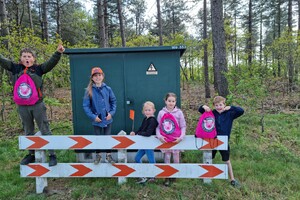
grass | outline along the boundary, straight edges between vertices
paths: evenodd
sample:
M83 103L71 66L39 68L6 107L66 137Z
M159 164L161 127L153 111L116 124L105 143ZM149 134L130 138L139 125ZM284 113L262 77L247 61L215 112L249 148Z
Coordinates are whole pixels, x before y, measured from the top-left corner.
M264 118L264 125L265 131L261 134L261 126L259 114L251 113L247 113L236 121L233 128L230 141L231 149L231 160L235 176L243 186L239 189L231 187L228 180L215 180L210 184L204 184L202 179L178 179L175 184L170 187L163 187L163 179L159 179L154 183L143 186L135 184L135 179L131 178L127 179L127 183L119 185L116 178L48 178L49 193L35 194L35 178L21 178L20 173L19 162L26 153L18 149L18 134L14 132L19 130L20 125L16 113L12 112L8 117L9 121L0 121L0 177L1 181L0 188L0 199L54 199L121 199L164 199L168 200L219 199L284 199L293 200L300 199L300 127L300 114L266 114ZM70 120L59 120L59 122L52 121L51 126L54 134L67 134L72 132L72 125ZM185 151L182 156L182 162L189 163L201 163L202 157L202 153L198 151ZM60 162L75 162L76 159L74 151L61 150L56 152ZM190 113L188 121L193 121L193 125L188 127L188 133L193 134L193 127L197 118ZM213 163L222 163L219 153ZM11 126L12 132L8 131Z

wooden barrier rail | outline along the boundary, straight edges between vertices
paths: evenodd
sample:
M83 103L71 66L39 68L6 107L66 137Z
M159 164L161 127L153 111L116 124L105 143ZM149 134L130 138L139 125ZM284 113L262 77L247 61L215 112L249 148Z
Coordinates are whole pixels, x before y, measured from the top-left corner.
M33 149L37 150L56 149L75 149L79 150L100 149L127 149L125 150L134 149L171 149L194 150L213 150L211 149L223 150L227 149L227 136L220 136L216 139L204 139L196 138L191 135L187 135L179 144L173 143L162 143L154 136L149 137L137 136L122 135L102 136L80 135L58 136L54 135L52 136L19 136L19 149Z
M34 136L19 136L19 149L35 150L36 162L20 166L21 177L36 177L36 192L41 194L47 185L47 177L118 177L118 182L122 183L126 182L126 178L131 177L145 177L168 178L199 178L204 179L205 184L211 182L211 179L228 179L227 164L212 164L211 153L211 149L226 150L228 145L228 141L226 136L220 136L216 139L201 139L187 134L184 140L177 144L173 143L166 143L162 144L155 136L148 137L123 135L101 136L88 135L44 136L36 135ZM191 163L170 164L160 163L153 164L147 163L127 163L127 157L126 150L131 149L171 149L194 150L202 150L204 154L203 157L203 164ZM60 163L50 168L46 162L45 149L91 150L94 149L118 149L118 163L113 164L107 163L103 163L96 165L92 163Z

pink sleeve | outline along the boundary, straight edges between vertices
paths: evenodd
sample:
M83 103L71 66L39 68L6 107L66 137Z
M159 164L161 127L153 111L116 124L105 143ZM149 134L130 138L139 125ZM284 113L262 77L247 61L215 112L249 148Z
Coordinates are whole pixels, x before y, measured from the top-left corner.
M181 134L180 139L183 139L186 134L186 123L185 118L182 111L180 112L179 125L179 126L181 130Z

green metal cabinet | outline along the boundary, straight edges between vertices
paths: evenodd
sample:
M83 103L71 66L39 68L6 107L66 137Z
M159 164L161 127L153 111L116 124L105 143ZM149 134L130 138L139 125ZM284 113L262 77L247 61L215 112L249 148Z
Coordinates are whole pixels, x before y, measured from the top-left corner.
M90 76L91 68L97 66L101 67L105 74L105 78L104 82L111 87L115 94L117 99L117 110L115 116L113 117L112 134L116 134L122 130L128 133L132 130L132 121L129 117L129 113L131 109L135 111L134 129L136 130L140 125L143 119L142 110L142 106L145 101L152 101L156 107L156 116L160 109L164 106L164 98L167 92L174 92L178 96L176 105L180 106L180 56L185 52L185 46L163 46L161 47L146 47L124 48L105 48L83 49L66 49L65 53L69 55L71 71L71 83L74 135L93 135L93 129L90 121L84 112L82 105L83 98L85 89L88 84Z

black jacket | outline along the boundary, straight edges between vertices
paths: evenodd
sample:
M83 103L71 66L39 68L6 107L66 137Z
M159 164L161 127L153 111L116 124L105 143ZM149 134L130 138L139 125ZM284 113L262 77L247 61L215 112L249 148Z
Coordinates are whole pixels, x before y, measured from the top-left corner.
M143 120L141 127L136 131L136 135L139 135L149 137L152 135L156 135L156 128L158 125L158 123L155 117L148 117L150 118L145 117Z

